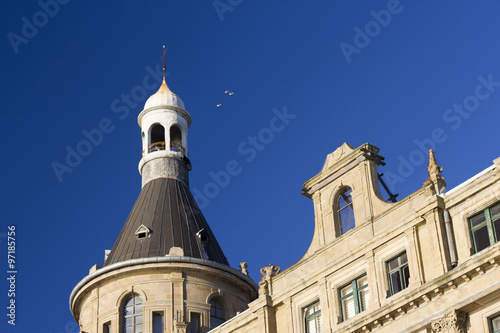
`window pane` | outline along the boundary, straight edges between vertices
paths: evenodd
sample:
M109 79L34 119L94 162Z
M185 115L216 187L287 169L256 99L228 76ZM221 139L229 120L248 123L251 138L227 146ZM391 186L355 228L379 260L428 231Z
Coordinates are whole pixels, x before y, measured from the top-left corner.
M135 306L135 312L133 313L138 314L142 313L142 303Z
M303 309L304 317L304 321L306 332L307 333L311 333L320 332L321 322L322 324L321 314L320 309L319 302L316 303L311 305Z
M139 315L135 317L135 324L142 324L143 320L143 319L142 315Z
M476 252L478 252L490 246L488 231L486 226L483 227L478 229L473 232L474 236L475 246Z
M367 285L368 281L367 283L367 277L366 275L362 277L361 277L357 280L357 284L358 288L360 288Z
M403 289L407 287L408 287L409 283L410 274L408 265L403 268L403 280L404 284L403 285Z
M347 206L349 207L346 207L340 211L340 218L341 222L342 234L354 228L355 226L353 209L352 206Z
M200 314L198 313L191 313L190 332L191 333L199 333L199 328L201 327L200 322ZM157 332L152 332L155 333ZM163 331L161 332L163 333Z
M481 213L475 216L470 219L471 227L473 228L484 222L485 222L485 214L483 213Z
M133 324L133 318L131 317L127 318L125 318L124 321L124 326L129 327L127 326L132 326Z
M500 316L496 316L498 317L492 319L492 326L495 333L500 332Z
M395 271L397 272L390 274L390 277L392 289L392 294L394 294L402 290L402 283L399 271Z
M498 242L500 239L500 218L496 218L498 219L494 220L493 225L495 233L495 240Z
M133 306L129 306L125 307L124 311L124 315L126 316L134 314L133 313Z
M124 328L124 333L134 333L133 331L133 327L131 326L127 327Z
M163 313L153 313L153 333L164 333L163 320Z
M352 284L349 285L341 289L341 297L344 297L350 294L352 294Z
M360 305L359 303L360 311L360 312L366 310L367 306L368 308L369 296L369 290L367 287L359 292L359 299Z
M135 328L135 332L133 333L143 333L143 326L141 323L140 325L136 325Z
M499 214L500 214L500 203L496 205L491 208L491 216L494 217Z
M344 192L340 195L339 202L339 209L341 209L348 205L352 203L351 193L352 191L350 188Z
M396 258L394 259L390 261L389 261L388 265L389 271L393 271L395 269L399 266L399 263L398 258Z
M399 263L400 261L400 265L402 265L406 263L407 263L407 256L406 252L402 254L399 258L400 258Z
M310 319L306 319L306 327L307 333L315 333L317 332L316 328L316 324L314 320L314 318L308 318Z
M354 298L352 297L348 297L350 298L345 299L342 301L343 319L346 320L353 317L356 313L355 314L355 309Z

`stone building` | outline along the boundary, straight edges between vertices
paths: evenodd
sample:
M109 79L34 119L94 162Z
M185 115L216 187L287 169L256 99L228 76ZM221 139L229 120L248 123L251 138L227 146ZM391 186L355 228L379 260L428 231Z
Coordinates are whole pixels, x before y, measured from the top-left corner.
M378 148L368 143L356 148L346 143L327 156L321 172L303 184L303 194L314 202L315 232L309 249L301 260L286 270L270 265L261 269L262 278L258 285L249 278L243 262L238 270L231 268L189 190L187 133L191 118L179 97L171 92L164 81L158 92L150 97L138 118L144 151L138 168L144 180L141 192L103 267L96 265L71 293L70 308L83 333L105 333L139 332L152 333L207 333L254 332L271 333L360 332L500 332L500 221L500 158L493 161L493 165L453 189L448 189L432 151L429 152L428 176L421 189L397 202L388 202L381 197L377 166L384 163Z

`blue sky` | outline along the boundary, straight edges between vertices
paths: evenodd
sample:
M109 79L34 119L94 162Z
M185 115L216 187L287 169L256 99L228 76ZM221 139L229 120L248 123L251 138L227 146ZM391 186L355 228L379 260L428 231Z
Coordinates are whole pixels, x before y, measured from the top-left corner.
M498 41L500 3L490 0L478 4L470 1L303 1L123 1L119 2L46 0L0 3L2 79L0 83L3 120L0 124L2 161L1 166L2 197L0 227L0 251L7 255L7 226L16 225L16 327L7 324L6 312L0 317L0 332L75 333L68 302L70 292L94 264L103 264L104 250L111 248L140 191L140 176L137 170L142 148L137 118L148 96L157 90L163 45L167 45L167 84L183 100L193 120L189 135L191 190L203 193L213 180L212 176L226 169L229 162L236 161L241 171L207 197L203 212L233 268L247 260L252 279L259 280L258 269L270 263L284 268L305 253L313 236L314 221L312 201L300 195L302 184L320 171L326 155L347 141L356 147L368 141L379 147L387 165L379 169L400 199L420 188L426 177L427 157L421 152L432 145L450 189L491 165L500 154L496 134L500 116L500 47ZM7 312L9 284L5 278L0 285L0 305ZM89 146L86 134L98 128L101 132ZM85 152L80 158L66 161L69 150ZM278 113L283 120L278 130L270 124ZM0 265L6 277L8 268L5 258ZM54 172L54 165L65 165L64 172Z

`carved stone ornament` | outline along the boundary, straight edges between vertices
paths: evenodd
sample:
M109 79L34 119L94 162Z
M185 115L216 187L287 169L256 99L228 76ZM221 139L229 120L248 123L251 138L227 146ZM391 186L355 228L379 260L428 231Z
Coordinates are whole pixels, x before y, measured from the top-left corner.
M265 280L261 280L259 283L259 295L265 295L269 294L268 282Z
M272 294L272 277L273 277L280 272L280 267L269 264L269 265L260 269L260 274L261 272L262 277L259 283L259 294L261 295Z
M445 315L441 318L432 322L431 326L432 332L455 333L465 333L467 332L465 324L467 317L467 313L461 311L453 310L453 311Z
M430 196L436 194L440 194L441 192L446 191L446 183L442 174L443 168L437 165L434 151L431 149L429 149L429 162L427 170L428 172L428 178L424 181L425 195Z
M269 264L269 265L262 268L260 270L262 276L262 280L270 280L273 276L277 275L280 271L280 267Z
M249 273L247 269L248 267L246 262L242 262L239 264L240 270L240 272L245 275L249 276Z

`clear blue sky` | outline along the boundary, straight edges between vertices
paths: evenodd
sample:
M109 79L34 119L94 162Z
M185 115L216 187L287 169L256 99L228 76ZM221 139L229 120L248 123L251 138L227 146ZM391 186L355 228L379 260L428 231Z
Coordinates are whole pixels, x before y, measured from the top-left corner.
M103 264L104 250L111 248L141 188L137 167L141 154L140 130L136 119L148 96L158 89L152 73L161 62L162 45L167 45L167 83L183 100L193 119L189 134L191 189L203 190L212 180L210 174L224 170L229 161L237 161L241 170L202 210L233 268L247 260L252 278L259 280L259 268L271 263L283 268L306 251L313 235L314 221L312 201L300 195L302 184L320 171L326 155L346 141L357 147L367 141L379 147L388 164L379 171L391 176L391 182L400 199L420 188L426 177L427 158L420 153L421 145L432 143L450 189L491 165L500 154L498 132L500 101L500 4L496 1L372 1L259 1L219 0L219 13L211 1L65 1L56 8L52 0L41 0L42 5L34 1L5 1L0 4L1 59L2 65L0 87L3 119L0 124L2 198L0 208L0 252L2 276L7 277L7 226L16 225L16 315L16 327L7 324L8 284L4 277L0 285L0 332L74 333L68 300L71 291L94 264ZM108 122L112 130L90 146L85 146L86 134L102 124ZM274 132L267 130L276 112L290 114L287 123ZM85 156L66 165L67 149L87 149ZM69 168L59 178L53 169L54 161ZM251 137L260 135L262 141L251 154ZM224 93L226 89L236 92L231 96Z

